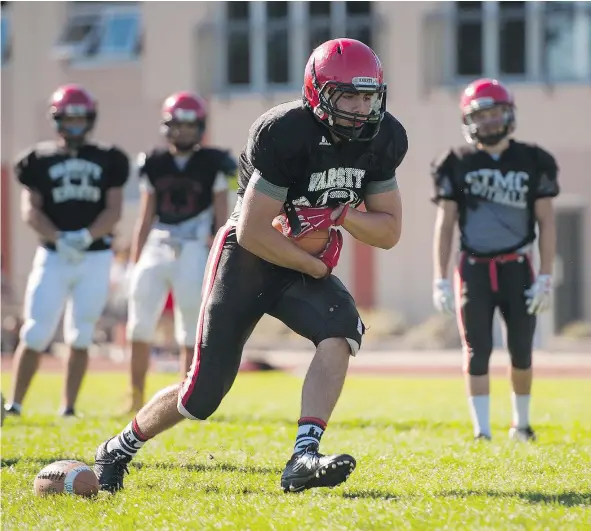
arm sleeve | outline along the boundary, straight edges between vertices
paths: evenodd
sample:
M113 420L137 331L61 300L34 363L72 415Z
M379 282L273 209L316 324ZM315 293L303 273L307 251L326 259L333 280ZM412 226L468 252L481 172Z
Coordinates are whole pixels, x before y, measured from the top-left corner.
M154 187L150 180L147 168L148 163L147 154L143 152L138 154L135 164L139 182L139 187L142 192L146 192L151 193L154 191Z
M249 185L253 186L256 190L276 200L284 201L287 197L289 187L293 181L292 162L294 158L294 146L289 144L290 138L285 135L281 135L278 125L271 124L260 129L250 136L246 150L246 157L253 169Z
M388 134L390 138L383 159L384 162L381 170L372 174L371 178L368 182L367 187L366 194L376 194L391 191L398 189L396 174L397 169L403 161L408 151L408 138L405 128L396 120L392 118L392 123L388 124L389 130Z
M455 157L452 151L448 151L443 156L436 160L431 165L431 176L433 180L433 190L432 201L437 204L441 200L447 200L459 202L460 198L458 187L453 177L453 165Z
M109 187L121 187L125 185L129 177L130 171L130 166L129 159L125 153L117 148L112 148L110 152L111 158L111 166L109 176Z
M14 172L17 179L25 187L34 189L37 188L35 175L36 171L36 157L34 151L27 151L26 153L21 155L17 160L14 166Z
M549 197L555 197L559 195L560 191L558 180L558 175L559 169L555 159L551 154L537 146L537 174L536 199L539 199Z

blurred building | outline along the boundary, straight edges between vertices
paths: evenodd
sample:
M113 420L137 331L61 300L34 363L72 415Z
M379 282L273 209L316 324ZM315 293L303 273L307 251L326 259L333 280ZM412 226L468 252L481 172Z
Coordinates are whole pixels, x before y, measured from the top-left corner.
M338 272L363 306L386 307L403 313L412 324L431 316L431 239L435 210L431 202L430 161L450 145L462 142L458 98L461 86L479 76L498 76L513 88L518 108L518 138L539 143L557 156L561 169L562 196L558 199L558 258L555 312L543 323L548 334L560 329L565 323L591 317L591 217L587 211L591 196L591 2L332 2L3 2L1 34L2 54L1 87L2 193L2 254L16 293L21 296L35 246L35 235L19 221L19 189L11 176L10 165L21 149L53 135L46 108L47 97L60 83L77 82L86 86L99 99L99 118L94 138L116 143L133 155L159 142L159 106L170 92L183 89L199 90L209 101L211 110L208 137L210 144L230 147L237 155L245 143L249 127L257 116L277 103L300 97L304 63L315 45L334 36L356 37L374 47L382 59L389 88L388 107L408 129L411 149L398 174L405 210L402 242L392 251L377 251L348 240ZM126 217L120 228L129 235L138 195L137 182L132 178L127 189Z

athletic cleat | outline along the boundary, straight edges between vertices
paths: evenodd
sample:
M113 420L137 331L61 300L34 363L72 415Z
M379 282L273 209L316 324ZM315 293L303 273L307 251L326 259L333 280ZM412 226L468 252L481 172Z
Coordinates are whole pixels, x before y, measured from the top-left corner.
M281 486L285 492L297 492L308 489L320 487L334 487L344 482L354 470L356 466L355 458L347 454L325 455L318 453L318 443L312 443L303 450L293 454L287 463L281 478Z
M113 493L119 490L123 489L123 483L124 473L129 473L127 465L131 460L131 457L123 452L116 450L109 452L107 450L108 443L110 439L101 444L96 451L94 470L100 485L100 489Z
M20 409L16 408L13 404L9 403L4 406L4 411L7 416L19 416L22 414L21 413Z
M482 440L487 441L491 441L491 436L481 433L475 436L474 437L474 441L480 441Z
M536 437L535 433L532 428L529 426L525 428L520 428L512 427L509 431L509 437L510 439L522 442L536 441Z
M63 409L59 411L59 415L63 417L75 417L77 416L75 412L74 408L63 408Z

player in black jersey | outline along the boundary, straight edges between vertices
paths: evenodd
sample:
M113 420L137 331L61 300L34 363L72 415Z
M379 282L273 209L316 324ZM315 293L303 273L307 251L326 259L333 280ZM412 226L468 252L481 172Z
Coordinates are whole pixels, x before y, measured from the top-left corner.
M399 241L401 226L401 201L395 174L408 149L405 129L386 109L386 88L379 59L369 47L356 40L339 39L326 42L313 52L306 67L302 100L279 105L262 115L251 128L247 144L239 160L239 200L229 222L218 233L210 254L197 330L197 343L191 370L183 384L170 387L156 395L119 435L101 444L97 451L95 470L103 489L114 490L122 487L126 465L145 441L184 419L206 419L214 413L236 378L244 344L265 312L281 320L294 331L312 341L317 349L304 383L301 412L295 447L280 480L285 491L337 485L345 481L357 464L350 454L320 455L319 443L343 387L350 356L357 354L365 331L354 302L344 285L331 273L338 261L343 239L338 226L371 246L390 249ZM318 229L332 230L326 249L316 257L309 255L272 227L272 221L285 208L291 234L296 238ZM355 209L364 201L367 213Z
M162 128L168 143L166 148L155 149L147 155L141 154L138 161L141 191L140 215L136 224L130 257L132 266L127 337L131 344L131 411L138 411L144 402L144 386L150 358L150 345L168 293L172 290L174 301L175 338L181 350L180 367L183 379L189 370L194 348L201 295L201 286L212 236L226 221L228 216L227 194L228 178L235 175L237 167L236 162L227 151L201 146L206 125L207 111L205 101L197 95L187 92L180 92L167 97L162 108Z
M537 314L549 308L552 286L552 270L555 253L555 225L552 199L559 194L558 167L552 155L538 146L510 139L515 127L514 101L508 90L496 80L482 79L468 85L461 100L465 136L469 145L449 150L433 165L434 199L438 206L434 245L434 304L441 311L453 312L454 300L448 270L454 226L459 224L461 253L456 270L455 303L458 324L464 347L470 410L476 439L490 439L488 367L493 344L493 318L496 307L500 310L506 325L508 350L511 358L513 421L509 434L511 438L522 441L536 439L529 420L529 406L532 377L532 347ZM539 231L540 269L536 276L532 264L532 250L536 237L536 226Z
M128 178L129 164L127 155L116 147L99 145L86 140L93 128L97 117L96 102L84 88L69 84L57 89L50 100L50 111L58 136L57 142L42 142L29 150L16 162L15 173L23 188L21 208L23 220L38 234L40 242L27 283L24 306L24 324L20 333L20 343L15 354L14 375L14 388L10 402L5 405L9 413L19 414L22 402L39 364L40 356L53 337L65 307L64 338L70 348L68 357L62 407L62 415L74 415L74 406L88 362L88 348L92 341L95 326L107 302L110 271L113 254L111 250L112 231L121 214L124 185Z

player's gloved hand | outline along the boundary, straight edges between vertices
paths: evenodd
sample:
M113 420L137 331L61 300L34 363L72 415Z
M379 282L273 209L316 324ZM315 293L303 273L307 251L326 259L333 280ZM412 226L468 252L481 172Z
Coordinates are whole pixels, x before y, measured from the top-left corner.
M337 266L339 259L343 243L343 238L340 230L330 229L329 238L328 242L325 248L317 257L327 266L328 270L327 277L331 274L333 269Z
M68 244L72 247L80 251L86 250L92 243L93 239L88 229L84 228L76 231L63 232L63 236Z
M339 205L335 208L331 207L294 207L300 221L301 231L297 236L293 236L291 227L286 215L285 218L286 227L283 232L285 236L298 239L304 237L312 232L329 229L330 227L342 225L350 205ZM335 219L332 219L333 212L338 209L343 209Z
M70 245L63 233L56 239L56 249L59 255L66 261L73 264L78 264L83 260L84 256L83 251L77 249Z
M453 290L450 281L447 279L435 279L433 286L433 303L435 307L440 313L447 314L453 314L455 310L454 297Z
M553 280L551 275L545 274L539 274L530 288L525 291L527 310L530 315L538 314L549 309L551 296L553 287Z

